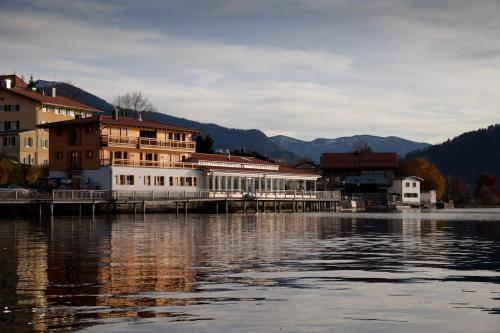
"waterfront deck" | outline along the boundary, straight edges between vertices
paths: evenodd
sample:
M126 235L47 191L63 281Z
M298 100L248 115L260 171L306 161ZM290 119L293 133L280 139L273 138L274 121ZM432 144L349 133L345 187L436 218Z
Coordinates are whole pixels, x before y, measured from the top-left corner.
M40 218L42 213L42 205L50 206L50 215L54 216L54 205L78 205L81 213L81 205L91 205L93 216L95 212L95 206L99 204L108 206L108 213L118 205L134 205L134 212L139 204L142 208L142 212L146 214L146 206L161 203L174 203L178 214L180 206L187 213L190 202L215 202L217 214L221 203L225 212L229 212L231 204L240 203L243 211L246 212L247 203L255 203L255 212L259 211L260 204L265 212L266 203L273 202L274 212L281 211L281 203L292 203L292 211L299 211L299 205L304 212L308 206L310 211L327 211L336 210L337 204L341 199L340 193L335 191L282 191L247 193L240 191L210 191L206 190L184 191L114 191L92 190L55 190L49 191L27 190L1 190L0 195L0 206L11 205L38 205Z

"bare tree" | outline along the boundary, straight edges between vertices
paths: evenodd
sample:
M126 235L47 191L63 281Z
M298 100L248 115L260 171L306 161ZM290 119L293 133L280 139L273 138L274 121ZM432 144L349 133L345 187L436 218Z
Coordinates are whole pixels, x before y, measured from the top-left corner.
M124 95L120 95L115 98L114 105L119 111L124 112L130 111L134 113L136 118L139 118L143 112L150 111L148 112L156 111L156 107L145 97L143 95L141 91L136 92L126 93Z

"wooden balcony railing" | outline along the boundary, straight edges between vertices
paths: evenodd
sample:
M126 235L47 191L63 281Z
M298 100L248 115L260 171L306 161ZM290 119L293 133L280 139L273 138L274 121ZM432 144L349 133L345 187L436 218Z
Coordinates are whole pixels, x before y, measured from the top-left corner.
M165 140L153 138L138 137L134 138L118 136L101 135L101 143L106 146L121 146L139 148L170 149L194 151L195 147L195 143L191 141Z
M166 162L160 161L140 160L140 161L121 159L101 159L101 166L116 166L139 167L162 168L174 168L193 169L197 167L197 163L179 162Z

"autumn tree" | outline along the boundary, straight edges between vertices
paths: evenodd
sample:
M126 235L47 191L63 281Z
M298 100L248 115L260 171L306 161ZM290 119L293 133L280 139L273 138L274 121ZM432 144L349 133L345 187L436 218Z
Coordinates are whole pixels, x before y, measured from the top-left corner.
M120 95L115 98L114 105L118 110L125 113L129 111L134 113L135 117L138 118L142 115L143 112L147 112L156 111L156 107L145 97L143 95L141 91L136 92L126 93L124 95Z
M495 176L493 176L482 174L476 182L476 189L475 193L476 199L479 203L487 205L496 205L500 200L500 192L497 188L497 181Z
M422 158L417 157L409 160L404 161L401 170L404 175L409 176L416 176L423 179L421 186L421 190L435 190L438 201L442 198L445 191L446 185L446 181L444 177L437 168L437 167L428 161Z

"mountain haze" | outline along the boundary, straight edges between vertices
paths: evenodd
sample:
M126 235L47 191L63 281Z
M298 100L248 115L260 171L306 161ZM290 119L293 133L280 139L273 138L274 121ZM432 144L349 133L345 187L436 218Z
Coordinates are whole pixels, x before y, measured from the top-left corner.
M424 149L430 145L427 143L419 143L393 136L383 137L368 135L358 135L347 137L341 137L333 139L318 138L312 141L303 141L285 136L279 135L269 138L275 143L283 148L288 150L298 155L315 161L319 161L320 157L323 152L347 152L352 151L354 145L361 142L365 143L377 152L394 152L403 157L408 153L420 149Z

